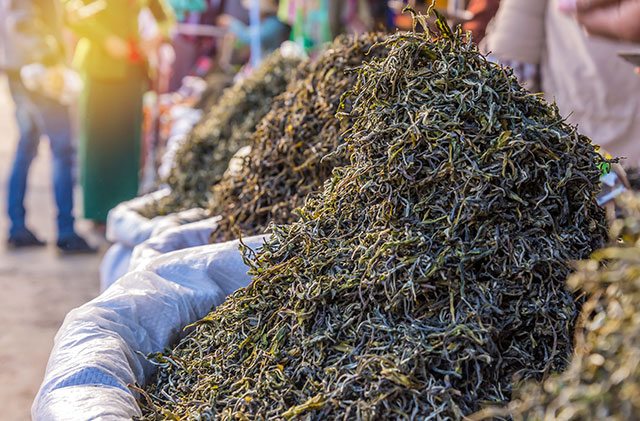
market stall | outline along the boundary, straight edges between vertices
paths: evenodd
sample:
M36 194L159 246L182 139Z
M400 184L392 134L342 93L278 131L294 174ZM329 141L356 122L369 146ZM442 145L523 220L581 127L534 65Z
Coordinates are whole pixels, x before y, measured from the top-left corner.
M44 379L32 408L33 420L158 419L357 419L634 419L640 414L636 303L640 236L640 198L629 192L637 178L563 117L557 107L524 87L514 69L490 59L456 24L472 19L461 1L433 2L436 12L426 17L418 2L390 2L389 11L403 31L336 34L333 12L355 28L374 18L356 13L360 1L346 2L337 14L335 1L280 1L277 16L292 25L291 39L269 54L260 35L266 19L259 0L249 1L250 61L231 79L214 74L185 78L180 90L151 97L148 106L150 192L117 206L109 214L107 238L114 243L102 262L102 295L69 313L57 336ZM192 36L225 38L231 26L181 22L177 31ZM176 2L176 10L200 10L201 2Z

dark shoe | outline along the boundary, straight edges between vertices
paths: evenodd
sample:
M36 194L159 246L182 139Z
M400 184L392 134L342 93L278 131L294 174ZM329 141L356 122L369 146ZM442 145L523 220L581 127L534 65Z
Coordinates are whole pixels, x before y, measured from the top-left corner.
M46 246L46 243L37 238L31 231L26 228L15 234L11 235L10 236L7 242L8 243L8 247L14 249L30 247L41 247Z
M62 254L72 255L73 254L92 254L97 252L97 249L91 246L81 237L74 233L73 235L57 240L57 246L59 250Z

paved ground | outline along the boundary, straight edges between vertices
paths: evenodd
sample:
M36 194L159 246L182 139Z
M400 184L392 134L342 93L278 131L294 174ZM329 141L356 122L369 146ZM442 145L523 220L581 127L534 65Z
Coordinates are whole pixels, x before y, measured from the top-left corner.
M6 206L6 182L16 141L16 132L13 115L13 104L7 91L5 81L0 78L0 406L3 420L29 420L32 401L42 379L55 334L68 311L93 298L98 292L99 285L98 274L99 256L63 258L58 256L54 247L32 251L7 251L4 242L7 229ZM55 209L51 190L48 145L44 140L31 172L27 204L29 225L40 235L51 241L55 240ZM80 232L87 232L87 226L80 223Z

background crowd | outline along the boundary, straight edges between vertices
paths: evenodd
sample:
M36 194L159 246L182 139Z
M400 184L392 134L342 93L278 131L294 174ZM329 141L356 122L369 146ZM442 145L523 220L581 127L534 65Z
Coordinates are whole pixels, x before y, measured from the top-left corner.
M215 72L244 74L287 39L293 40L311 54L339 34L411 28L401 10L407 4L426 11L427 5L419 1L348 0L241 0L0 0L2 51L0 69L6 74L16 109L20 137L9 179L7 209L11 222L8 242L11 247L41 246L46 244L26 226L24 201L29 170L42 136L47 136L53 157L53 181L57 208L58 248L64 253L83 253L96 251L74 230L73 199L76 152L82 192L82 217L94 222L97 230L102 230L110 208L137 195L149 145L143 141L144 116L143 96L149 89L159 94L180 90L187 76L205 77ZM625 158L624 163L631 168L640 164L640 80L624 57L640 66L640 0L471 0L434 2L455 23L461 23L490 59L510 65L530 90L543 93L549 101L555 101L563 115L610 154Z

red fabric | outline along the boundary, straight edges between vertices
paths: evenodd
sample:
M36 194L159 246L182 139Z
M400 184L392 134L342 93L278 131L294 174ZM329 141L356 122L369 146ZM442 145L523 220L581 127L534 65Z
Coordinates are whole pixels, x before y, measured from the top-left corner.
M500 0L470 0L466 9L474 13L474 18L463 25L463 29L472 32L474 42L479 43L484 38L487 26L498 11Z
M143 57L140 51L138 44L136 40L130 40L128 41L129 45L129 56L128 58L130 62L135 63L140 63L143 61Z

